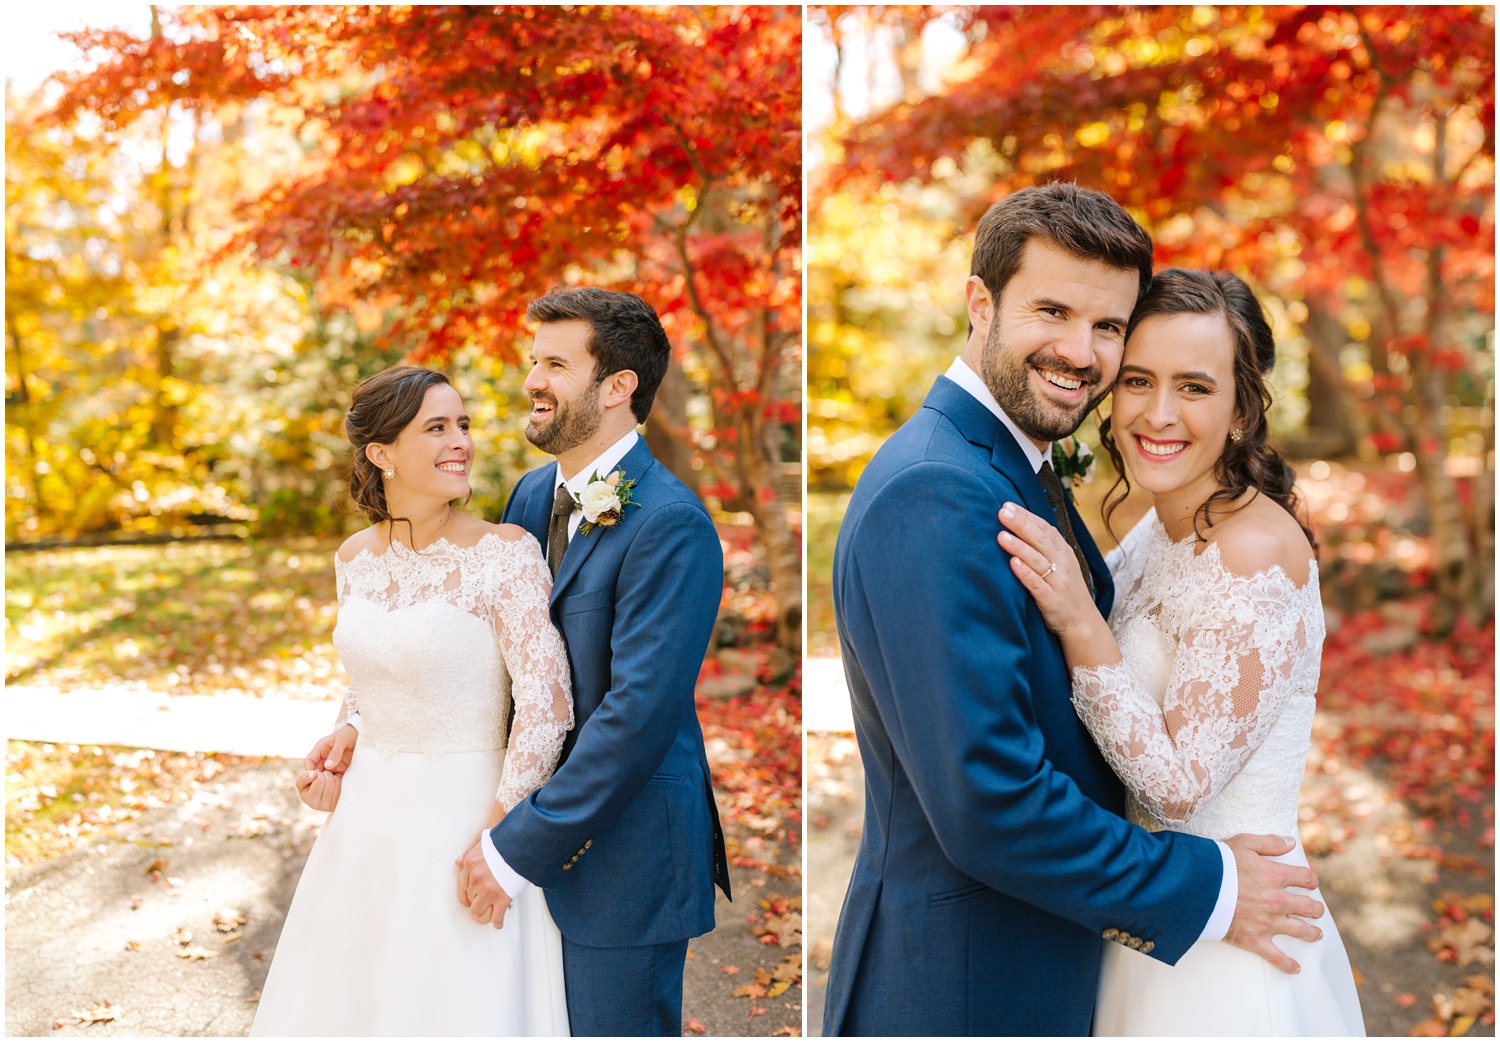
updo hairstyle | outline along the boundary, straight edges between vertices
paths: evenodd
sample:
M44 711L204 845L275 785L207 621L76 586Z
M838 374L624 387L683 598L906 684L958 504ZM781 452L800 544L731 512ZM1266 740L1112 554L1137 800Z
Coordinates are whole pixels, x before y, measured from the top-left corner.
M382 472L367 456L366 447L371 444L392 444L419 412L428 390L436 385L452 385L447 375L426 368L405 365L391 367L361 382L356 388L344 421L345 434L353 449L349 483L351 500L372 523L395 520L388 509Z

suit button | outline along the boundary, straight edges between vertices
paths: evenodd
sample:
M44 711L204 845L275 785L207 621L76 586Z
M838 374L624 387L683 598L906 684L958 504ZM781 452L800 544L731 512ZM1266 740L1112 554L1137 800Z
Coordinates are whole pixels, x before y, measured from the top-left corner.
M1143 943L1139 937L1131 937L1128 943L1129 947L1138 950L1141 948Z
M1108 928L1103 933L1103 938L1107 940L1114 941L1119 937L1120 933L1117 928Z
M587 839L582 849L586 850L590 848L592 844L592 838Z
M564 863L561 870L565 871L569 870L573 867L571 863Z
M1148 954L1155 948L1154 942L1148 941L1141 946L1140 951L1144 954Z

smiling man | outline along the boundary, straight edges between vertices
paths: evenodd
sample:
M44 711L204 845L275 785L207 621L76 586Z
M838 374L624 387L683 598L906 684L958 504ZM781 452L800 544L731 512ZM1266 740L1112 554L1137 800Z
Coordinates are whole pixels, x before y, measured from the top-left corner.
M1171 965L1200 938L1221 939L1264 955L1293 873L1255 853L1290 850L1272 837L1236 836L1225 844L1172 832L1150 833L1124 821L1125 792L1073 711L1064 653L996 542L998 510L1010 501L1056 523L1078 559L1102 614L1108 615L1114 594L1109 572L1050 466L1051 441L1072 434L1117 378L1129 316L1151 279L1152 240L1113 199L1069 184L1024 189L989 208L978 228L966 292L970 331L964 352L932 388L918 413L887 441L860 478L839 531L832 578L837 627L866 781L865 827L836 934L823 1024L824 1035L1088 1035L1104 941L1116 941Z
M680 1035L683 972L688 939L713 929L715 884L729 894L727 863L694 696L695 684L720 603L723 581L722 551L713 522L697 497L652 456L635 427L646 419L670 359L670 344L654 310L635 294L580 287L556 291L532 303L527 316L538 323L525 388L532 404L526 437L555 460L523 476L507 503L503 520L528 529L544 547L554 578L549 612L567 645L577 725L564 742L563 761L549 781L517 805L461 858L461 897L475 919L501 926L509 902L528 886L540 886L561 934L569 1018L572 1035Z

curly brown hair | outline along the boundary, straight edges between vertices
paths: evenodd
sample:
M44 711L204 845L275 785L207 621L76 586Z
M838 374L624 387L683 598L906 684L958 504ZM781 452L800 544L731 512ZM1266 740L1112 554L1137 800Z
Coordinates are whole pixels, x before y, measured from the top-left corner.
M1194 517L1194 534L1202 540L1200 525L1211 526L1214 509L1225 509L1251 488L1267 496L1291 513L1316 551L1316 541L1294 488L1295 471L1269 444L1268 410L1273 403L1264 379L1275 364L1275 340L1260 303L1243 280L1228 271L1206 271L1171 268L1157 273L1131 316L1125 344L1146 317L1177 314L1222 315L1232 338L1236 414L1241 420L1239 440L1228 439L1214 469L1219 488L1201 505ZM1130 491L1130 482L1113 435L1111 416L1100 425L1100 441L1119 474L1106 499L1104 514L1106 524Z

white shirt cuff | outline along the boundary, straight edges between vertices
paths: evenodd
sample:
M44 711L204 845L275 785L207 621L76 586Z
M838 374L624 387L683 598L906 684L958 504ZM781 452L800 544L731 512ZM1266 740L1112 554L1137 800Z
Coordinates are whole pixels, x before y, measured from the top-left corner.
M1217 842L1223 863L1223 875L1220 892L1212 913L1199 939L1201 941L1220 941L1224 939L1232 922L1238 896L1238 884L1237 869L1232 851L1224 842Z
M356 709L344 722L344 724L353 726L357 732L362 732L362 721L359 713Z
M513 902L532 884L509 866L498 852L487 829L481 836L481 850L487 867L505 892Z

